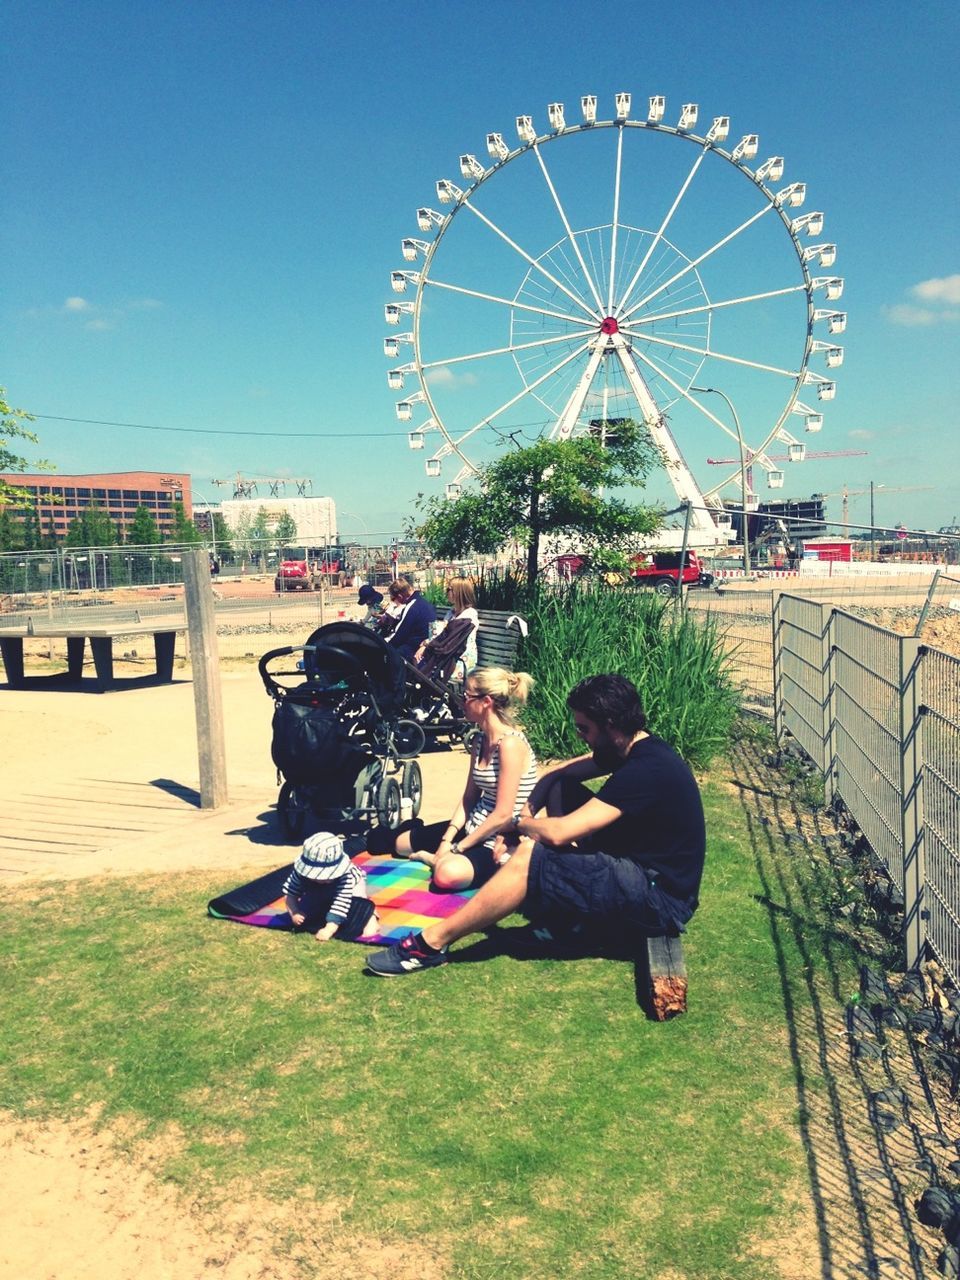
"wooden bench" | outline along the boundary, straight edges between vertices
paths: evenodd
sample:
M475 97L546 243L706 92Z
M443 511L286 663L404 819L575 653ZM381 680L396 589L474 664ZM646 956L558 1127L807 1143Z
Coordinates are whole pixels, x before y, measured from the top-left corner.
M522 640L522 630L515 622L507 625L509 620L520 616L510 611L478 610L479 625L476 637L478 660L477 667L501 667L507 670L515 670ZM437 618L446 621L451 617L451 608L437 608Z
M94 664L97 692L103 692L116 685L113 668L113 642L115 638L148 635L153 638L157 683L172 682L176 634L187 630L184 618L156 618L150 622L130 621L99 625L58 625L45 623L33 626L7 627L0 629L0 652L9 688L24 688L27 684L24 669L24 640L29 638L46 639L65 639L67 644L67 672L30 679L43 681L56 680L74 682L82 679L85 645L89 638Z
M636 963L637 1000L655 1021L666 1021L687 1011L687 975L680 936L652 936L647 938Z
M508 625L509 620L520 616L508 611L480 610L477 637L478 667L501 667L507 670L515 670L523 636L521 628L514 621Z

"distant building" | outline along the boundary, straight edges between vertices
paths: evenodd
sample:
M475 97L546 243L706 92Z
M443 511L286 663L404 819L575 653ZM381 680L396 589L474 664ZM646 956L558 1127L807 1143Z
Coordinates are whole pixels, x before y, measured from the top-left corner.
M790 544L823 534L826 528L824 517L824 498L818 494L808 499L787 499L779 501L760 501L757 510L749 514L749 535L752 542L781 535ZM736 541L742 541L742 501L730 499L724 502L725 508L730 512Z
M14 519L22 523L29 509L37 510L42 534L53 532L59 542L64 539L72 521L88 508L96 506L116 524L124 537L138 507L145 507L154 518L162 535L169 538L174 527L174 504L182 501L186 518L192 518L191 477L183 473L134 471L128 472L68 475L61 473L27 474L1 473L0 480L30 492L31 497L9 508Z
M297 533L294 543L310 549L318 549L337 542L338 538L336 507L333 499L328 497L254 498L236 498L222 501L220 508L225 523L232 532L237 529L245 514L251 523L262 508L265 512L272 531L283 514L289 515L296 526Z

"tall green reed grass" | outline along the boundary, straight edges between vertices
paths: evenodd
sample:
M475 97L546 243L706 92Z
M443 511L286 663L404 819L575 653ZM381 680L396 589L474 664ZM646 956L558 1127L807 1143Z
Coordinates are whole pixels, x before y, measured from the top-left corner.
M727 745L739 708L739 699L729 673L729 656L724 652L715 623L691 616L650 592L576 581L559 586L535 585L531 590L519 577L484 579L479 589L482 608L515 609L527 618L531 632L521 647L519 665L537 681L524 720L533 746L541 760L578 754L583 746L574 733L566 703L567 692L584 676L616 671L634 681L641 694L651 730L670 742L693 767L703 768Z

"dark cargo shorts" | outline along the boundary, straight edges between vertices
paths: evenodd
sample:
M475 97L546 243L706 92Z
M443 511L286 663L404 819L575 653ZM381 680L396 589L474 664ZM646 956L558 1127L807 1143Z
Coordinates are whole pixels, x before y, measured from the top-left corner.
M655 935L680 931L692 913L685 905L667 895L651 882L643 868L631 860L602 853L562 852L537 844L532 851L528 876L527 894L522 912L533 920L564 921L588 920L595 924L607 923L641 933Z

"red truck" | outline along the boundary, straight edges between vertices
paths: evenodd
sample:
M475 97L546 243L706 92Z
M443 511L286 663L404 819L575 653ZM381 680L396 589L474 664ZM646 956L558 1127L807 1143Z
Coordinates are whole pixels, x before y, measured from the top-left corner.
M676 594L681 573L681 553L677 551L664 551L635 557L630 579L636 586L650 586L659 594L670 597ZM708 587L713 584L714 576L705 570L695 550L687 549L682 574L682 584L687 587L698 586Z
M319 580L312 572L306 560L285 560L280 563L274 582L274 589L278 592L301 590L309 591L319 589Z

